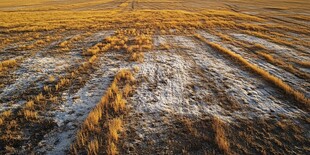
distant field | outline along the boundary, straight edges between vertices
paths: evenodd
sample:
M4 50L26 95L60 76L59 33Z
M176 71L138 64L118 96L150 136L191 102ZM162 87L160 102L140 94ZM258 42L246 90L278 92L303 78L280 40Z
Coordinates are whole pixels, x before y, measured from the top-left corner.
M306 0L269 1L262 0L107 0L1 0L0 5L0 154L110 154L301 154L307 154L310 150L310 30L310 2Z

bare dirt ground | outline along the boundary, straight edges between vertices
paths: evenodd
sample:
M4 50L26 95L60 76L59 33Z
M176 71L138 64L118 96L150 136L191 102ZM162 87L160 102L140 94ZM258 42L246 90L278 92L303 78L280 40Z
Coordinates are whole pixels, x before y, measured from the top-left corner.
M309 154L310 150L310 36L309 29L310 21L309 2L304 0L284 1L250 1L180 0L119 0L63 1L37 0L39 1L13 3L9 1L0 2L0 89L0 154L142 154Z

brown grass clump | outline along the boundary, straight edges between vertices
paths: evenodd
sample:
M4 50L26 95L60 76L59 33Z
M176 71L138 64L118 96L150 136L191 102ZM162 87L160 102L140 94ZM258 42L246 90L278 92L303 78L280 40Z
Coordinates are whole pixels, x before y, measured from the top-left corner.
M100 48L96 45L92 47L87 50L84 54L85 55L94 55L98 53L99 51L100 53Z
M14 59L9 59L11 60L7 60L0 62L0 71L6 68L11 67L9 68L16 66L17 65L17 61Z
M96 54L95 56L94 54L89 60L90 63L94 63L94 62L97 58Z
M39 102L44 99L44 97L42 93L41 93L35 97L35 101Z
M32 120L37 119L37 112L30 110L24 110L23 113L24 117L25 115L26 120Z
M143 62L144 58L144 53L140 52L136 52L132 53L130 60L138 62Z
M87 148L87 153L90 155L97 155L99 151L99 143L97 139L92 140L88 145Z
M113 108L115 112L123 111L125 107L126 101L127 100L123 99L123 95L122 94L118 92L115 97L114 103L111 105Z
M45 41L41 40L37 40L35 44L38 45L44 45L45 43Z
M167 50L171 49L171 45L170 45L167 43L161 43L159 47L160 50Z
M69 42L70 41L64 41L60 43L59 46L59 47L64 48L68 46Z
M55 77L53 76L49 76L49 80L48 78L49 82L51 82L55 81Z
M108 136L110 140L113 140L118 141L119 133L119 132L123 130L122 125L123 127L122 120L119 118L115 118L111 120L110 120L108 124L109 134Z
M4 124L6 118L10 117L12 115L12 111L11 110L7 110L3 112L0 114L0 126Z
M277 86L282 89L287 93L291 95L304 106L308 109L310 109L310 100L307 98L300 92L296 90L295 90L290 86L284 82L280 79L272 75L268 72L262 69L256 65L249 62L240 55L233 52L227 49L222 47L219 45L218 44L207 41L207 40L199 35L195 35L197 38L203 41L212 47L221 52L230 56L246 66L255 72L260 75L267 80L271 82Z
M70 80L66 78L64 78L60 79L60 80L55 86L55 90L57 91L63 87L64 86L70 83Z
M102 109L98 108L96 108L90 112L87 119L86 119L84 123L86 128L90 131L94 131L96 127L99 123L100 118L101 120L102 114Z
M43 88L45 92L51 92L51 87L47 86L44 86Z
M230 151L230 146L229 142L226 138L224 127L224 123L222 122L220 118L216 117L213 117L212 122L212 127L215 133L215 141L219 148L221 150L226 154L231 154Z
M126 98L132 93L133 89L131 85L130 84L126 84L123 90L124 91L124 95Z
M6 110L8 111L4 111L1 115L2 118L6 118L10 116L11 116L12 112L11 110Z
M25 105L25 108L29 110L33 110L34 108L34 101L30 100L32 101L28 101Z
M135 80L135 79L130 70L125 69L121 69L116 75L115 80L117 81L124 80L130 82L134 82Z
M135 73L138 73L140 69L139 66L134 66L133 69Z
M119 154L118 150L114 142L109 141L108 144L107 154L110 155L114 155Z

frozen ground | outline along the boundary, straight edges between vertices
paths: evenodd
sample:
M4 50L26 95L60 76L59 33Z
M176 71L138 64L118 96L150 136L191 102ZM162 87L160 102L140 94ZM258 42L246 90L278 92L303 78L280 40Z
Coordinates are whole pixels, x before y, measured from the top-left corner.
M192 37L182 36L155 36L154 45L168 44L175 48L167 50L155 50L145 54L145 63L139 65L140 71L137 76L140 81L135 93L130 99L130 111L126 120L126 127L129 138L124 142L126 153L137 153L138 150L147 150L154 153L159 150L166 153L173 150L173 146L160 147L165 141L169 141L174 132L170 130L175 127L175 122L176 118L188 117L197 120L201 120L206 116L212 116L217 117L229 124L236 124L240 119L273 118L281 115L292 118L307 115L307 113L291 104L290 101L285 99L285 94L281 94L277 93L279 90L260 77L250 72L230 59L207 46ZM216 37L205 33L204 37L208 38L211 41L216 39ZM146 144L151 144L154 146L150 147Z
M121 55L112 53L108 53L101 57L100 58L100 65L96 69L97 71L91 74L89 79L85 86L79 89L76 93L72 94L70 93L70 89L62 93L63 103L55 108L55 111L50 111L52 112L46 114L47 117L51 117L53 119L57 122L57 126L50 133L46 134L44 139L40 143L40 144L36 149L36 151L48 154L66 154L66 152L75 138L74 134L75 135L78 129L94 106L99 102L102 96L110 85L116 73L119 69L129 67L130 63L123 63L121 60L114 59Z
M122 115L124 127L117 145L122 154L203 154L222 153L215 137L219 130L224 130L232 149L238 153L250 154L261 153L260 148L267 148L269 153L276 149L286 152L302 153L306 151L298 145L302 142L302 147L307 146L309 135L308 111L296 106L297 100L289 96L282 90L228 56L212 48L191 34L160 35L156 33L153 37L154 49L144 52L144 61L140 63L131 61L129 53L124 50L111 50L97 54L97 61L71 79L71 83L63 89L52 94L58 97L57 103L50 103L45 107L39 110L39 119L45 122L50 122L48 129L44 128L45 124L17 119L34 125L29 127L26 123L19 126L25 134L22 140L22 153L34 152L42 154L67 154L76 137L78 131L91 110L95 107L110 85L116 73L123 68L138 68L134 74L136 80L133 93L127 100L127 111ZM0 89L1 111L10 109L19 117L24 103L43 89L44 86L50 84L48 77L52 75L58 80L75 70L84 62L88 62L90 57L81 54L87 49L101 42L106 43L104 37L114 35L113 31L99 31L88 34L72 34L51 43L43 49L22 58L18 65L3 76L13 78ZM208 41L218 44L240 55L247 60L286 82L295 89L309 97L309 79L299 77L286 70L259 57L246 47L241 47L223 40L219 37L206 30L197 30L197 32ZM303 61L309 61L309 58L300 51L253 36L235 32L227 33L236 40L251 45L258 43L273 51L276 55L284 60L288 57L293 57ZM72 43L69 51L60 51L59 44L78 35L83 35L83 38ZM219 119L222 123L221 129L214 129L215 118ZM39 133L32 133L31 129L39 129ZM34 135L37 141L32 142L30 137ZM131 37L129 43L134 42ZM0 128L7 132L6 128ZM284 132L288 136L283 136ZM265 137L269 141L264 141Z

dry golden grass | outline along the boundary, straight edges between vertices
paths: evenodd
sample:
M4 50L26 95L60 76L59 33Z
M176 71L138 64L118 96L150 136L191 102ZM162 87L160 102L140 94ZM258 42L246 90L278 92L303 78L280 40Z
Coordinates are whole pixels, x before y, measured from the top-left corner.
M6 119L12 115L12 111L11 110L7 110L3 112L0 114L0 126L4 124Z
M48 78L49 82L54 82L55 81L55 77L53 76L49 76L49 80Z
M38 45L44 45L45 43L45 41L41 40L37 40L35 44Z
M122 122L124 122L119 118L115 118L111 120L109 120L108 125L109 133L108 138L112 141L118 141L119 136L119 132L123 130L123 129L122 125L123 126Z
M135 80L130 70L125 69L121 69L115 76L113 81L111 85L93 110L89 114L85 120L81 128L77 134L75 143L71 147L71 153L78 154L79 150L84 149L87 145L87 151L93 154L99 153L97 148L102 148L100 143L98 147L96 143L91 145L91 137L96 136L99 141L107 141L107 146L105 146L108 154L117 154L117 148L115 144L119 138L119 134L123 129L122 120L120 116L125 110L126 101L123 96L127 97L132 90L132 85ZM107 124L108 133L104 133L98 134L98 131L102 131L105 126L101 124ZM122 89L118 88L120 87L125 87Z
M133 62L134 61L142 63L144 59L144 53L140 52L136 52L132 53L132 54L130 58Z
M38 102L39 102L45 98L41 92L40 94L35 97L35 101Z
M3 112L2 111L1 117L6 118L12 115L12 111L11 110L7 110Z
M124 94L125 99L126 98L132 93L133 89L131 85L130 84L126 84L123 90Z
M59 44L59 46L61 49L61 51L70 51L69 47L70 41L66 40L62 42Z
M138 73L140 69L139 66L134 66L133 69L135 73Z
M35 111L29 110L25 110L24 109L23 114L27 121L28 120L33 120L37 119L37 112Z
M45 86L43 88L45 96L40 94L27 102L22 112L26 119L33 120L39 117L35 111L43 101L50 100L56 102L57 96L52 96L57 91L65 90L70 83L73 78L79 77L79 74L98 61L99 53L106 52L114 50L120 53L126 50L129 59L134 61L143 62L144 58L144 52L153 49L152 36L154 34L158 35L165 34L169 35L182 34L190 34L194 32L198 29L215 29L220 30L225 29L234 30L244 30L254 35L282 44L289 46L294 46L293 42L287 41L282 39L279 34L270 36L272 33L270 29L278 29L307 34L310 31L305 28L298 30L298 28L283 26L262 24L267 20L245 13L239 13L243 11L213 10L200 9L192 12L181 10L147 10L147 9L131 11L127 11L131 4L138 2L140 6L144 6L143 2L151 2L151 0L142 0L134 1L128 0L120 2L115 2L120 7L114 10L94 11L55 11L62 5L67 8L64 10L76 9L97 9L101 7L105 7L104 3L109 2L114 4L114 1L108 0L80 0L74 4L71 2L63 1L55 3L50 0L35 0L28 3L18 0L15 6L13 1L4 0L0 5L0 8L9 6L19 8L26 11L4 11L0 12L0 32L4 34L31 32L41 31L38 34L25 36L24 40L33 42L30 44L25 44L22 48L30 50L26 52L32 52L38 47L42 47L48 42L53 40L54 36L44 38L46 32L55 32L60 31L64 32L74 30L74 34L77 30L97 32L104 30L113 30L118 29L115 35L107 38L102 42L84 51L82 55L89 55L84 63L79 66L79 68L62 77L58 77L55 85ZM85 153L92 154L119 154L118 148L120 136L123 129L122 115L126 114L126 98L132 94L134 87L135 79L131 71L125 70L121 70L115 77L112 83L96 106L88 115L77 134L77 138L75 144L71 146L72 153L77 154ZM309 100L279 79L246 60L239 55L216 44L212 43L207 44L218 50L229 55L287 92L292 95L300 101L305 101L307 106L309 105ZM219 148L225 153L230 154L230 146L225 134L225 124L218 118L214 118L212 127L215 132L215 141ZM287 65L272 55L259 54L269 61L286 67L293 72L297 72L293 66ZM71 42L81 40L81 35L62 42L58 45L62 51L69 51L72 46ZM0 47L5 47L7 43L14 42L12 38L8 39L0 39ZM288 10L290 7L274 6L265 6L269 9L277 9ZM232 39L221 33L220 37L225 41L232 42ZM307 16L297 15L290 18L306 20ZM162 0L159 2L169 2L167 8L171 9L170 5L177 5L168 0ZM166 44L160 48L167 50L174 48ZM1 62L0 69L10 67L16 66L16 62L11 66L4 66ZM310 65L306 62L295 62L309 67ZM56 80L53 76L49 80L49 85ZM0 126L6 120L0 117ZM29 5L35 5L40 7L29 8ZM139 67L135 67L135 72L139 71ZM42 4L51 4L51 6L45 6ZM157 2L151 4L157 6ZM265 48L256 46L262 50ZM276 141L280 146L281 142ZM183 7L186 7L185 2Z
M304 96L304 94L294 89L290 86L284 82L280 79L272 75L268 72L262 69L256 65L249 62L240 55L227 49L222 47L219 45L215 43L210 42L204 38L199 35L196 34L195 36L199 39L206 43L215 49L223 53L228 55L237 60L241 63L249 68L253 71L260 75L267 80L271 82L277 86L285 91L286 93L291 95L305 107L308 109L310 109L310 100Z
M93 131L96 129L97 125L99 125L99 121L102 117L102 109L98 108L93 109L90 113L89 113L87 118L84 123L86 128L88 129L86 130Z
M280 58L275 58L271 55L265 52L266 51L271 52L273 51L269 50L264 46L260 44L256 43L254 45L250 46L245 43L235 40L234 40L230 37L224 34L218 32L214 32L215 34L225 41L230 41L228 42L235 44L235 42L238 46L245 47L249 48L250 50L254 50L257 54L265 58L268 62L278 66L291 73L294 74L299 77L305 79L310 77L309 74L306 73L301 71L297 68L290 64L284 61Z
M96 54L95 56L94 54L89 60L90 63L94 63L97 58Z
M215 133L215 141L219 148L221 150L226 154L231 154L229 141L228 140L226 137L224 128L225 124L221 121L221 119L217 117L213 117L212 120L212 127Z
M45 92L51 92L51 87L47 86L44 86L43 89Z
M133 75L130 70L126 69L121 69L116 75L115 80L117 81L124 80L130 82L128 83L133 82L135 81L135 79Z
M90 142L87 147L87 154L90 155L97 155L99 152L99 143L97 139L96 138Z
M113 107L113 108L115 112L123 111L125 109L126 101L127 100L123 99L123 95L121 93L117 93L115 97L114 104L113 102L111 106Z
M100 49L98 46L95 46L91 47L91 48L87 50L87 53L86 51L84 55L91 54L89 55L94 55L98 53L99 51L100 53Z
M167 50L171 49L171 45L170 45L166 43L162 44L161 44L159 48L159 49L163 50Z
M7 60L0 62L0 71L4 69L9 67L13 67L17 65L17 61L14 59L11 59Z
M265 39L267 39L275 43L276 43L288 46L289 47L293 47L293 46L292 42L291 42L284 40L280 39L282 38L275 37L268 35L262 33L264 32L258 32L250 31L246 30L248 31L244 31L242 32L246 33L250 35L252 35Z
M310 77L310 75L306 73L301 71L297 68L296 68L292 65L285 62L279 58L275 58L271 55L267 53L260 51L262 52L257 52L257 54L263 57L269 62L273 64L277 65L291 73L296 75L297 76L302 78L309 79Z
M265 24L264 26L271 30L276 29L280 29L286 31L292 32L294 33L309 34L310 32L307 28L301 26L295 25L294 27L288 26L281 24Z
M34 108L34 101L30 100L32 101L28 101L25 105L25 108L29 110L33 110Z
M248 15L227 11L225 12L216 10L210 11L192 12L177 10L143 10L119 12L118 10L108 10L106 11L98 11L94 12L90 11L77 12L69 11L56 11L50 12L46 11L36 12L10 12L12 13L0 12L1 18L4 22L0 24L0 26L7 28L5 32L18 31L31 31L50 30L63 28L64 29L85 29L91 27L94 29L108 29L127 28L129 27L138 29L143 28L166 30L172 29L176 29L180 32L183 31L183 27L203 28L218 27L227 27L236 28L240 27L246 30L262 30L265 28L252 24L238 24L234 22L235 18L240 18L244 20L250 20L254 21L261 20ZM101 20L90 20L94 17ZM212 17L208 17L212 11L213 12ZM30 17L25 20L25 16ZM71 24L73 20L76 24ZM205 20L206 24L201 22ZM231 13L231 16L226 15ZM134 20L139 18L139 21ZM30 25L28 26L20 26L23 25ZM162 19L166 19L163 22ZM120 24L119 21L123 21Z
M302 66L305 67L310 67L310 61L304 61L294 60L290 60L294 62L294 63L298 63L297 64Z
M70 83L70 80L66 78L64 78L60 79L60 80L55 86L55 90L57 91L66 85Z
M114 142L108 142L108 148L107 146L108 150L107 148L107 154L110 155L115 155L119 154L117 147Z

